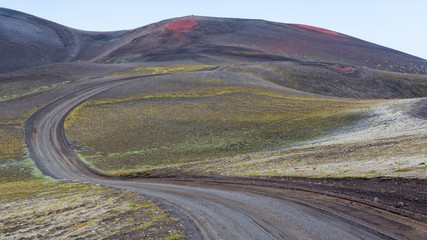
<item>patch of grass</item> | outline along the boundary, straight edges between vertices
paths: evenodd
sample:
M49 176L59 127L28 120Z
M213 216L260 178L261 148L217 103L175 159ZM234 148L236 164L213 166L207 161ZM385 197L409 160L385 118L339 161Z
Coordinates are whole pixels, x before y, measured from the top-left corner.
M214 67L213 65L195 64L176 64L172 65L168 65L148 66L144 66L133 69L133 71L124 71L112 73L110 76L112 77L131 76L140 76L156 74L176 73L185 72L192 72L210 68Z
M24 149L23 131L21 125L16 123L11 123L1 124L0 122L0 163L6 159L23 158L25 154Z
M23 181L38 179L51 180L51 178L43 174L36 166L34 162L28 157L28 153L26 153L27 157L23 159L10 159L0 164L0 183Z
M128 60L119 58L120 59L116 59L114 62L114 64L118 64L130 62Z
M427 170L427 166L414 166L412 167L401 168L396 170L394 171L396 172L408 172L418 170Z
M66 81L58 83L48 86L38 86L27 90L23 89L16 89L15 93L12 91L12 95L10 91L12 90L10 87L6 87L4 88L8 90L7 96L6 94L1 96L0 97L0 102L20 97L26 96L32 94L49 89L54 88L58 86L64 85L69 83L72 81Z
M149 235L157 239L166 239L172 235L183 236L184 227L181 221L171 215L169 211L161 208L155 203L146 199L135 193L82 183L74 182L64 182L53 179L42 174L30 158L10 159L3 161L0 165L0 225L2 229L2 237L9 238L33 238L42 239L73 238L77 236L83 238L101 238L105 237L118 238L124 238L137 235L145 237ZM149 229L132 229L141 224L151 223Z
M203 174L242 176L283 176L306 177L376 177L380 176L395 177L405 177L425 179L427 176L425 172L426 167L422 161L427 152L424 146L426 139L425 135L414 135L363 141L357 140L350 142L314 146L310 144L274 151L243 154L232 157L221 158L173 166L165 167L159 170L172 173L181 172L187 174Z
M0 115L0 183L4 182L21 181L30 180L47 177L42 174L29 157L28 149L26 148L24 138L24 131L23 127L25 119L33 112L31 111L27 113Z
M0 223L2 227L2 237L14 239L23 238L50 239L67 238L98 239L102 238L125 239L137 237L141 239L167 239L173 236L184 236L184 230L182 222L171 215L169 211L133 192L81 183L53 181L38 180L12 182L0 184ZM138 226L148 226L143 228Z
M184 230L182 222L171 215L169 211L161 208L158 204L147 200L135 193L75 182L64 182L55 180L42 174L30 158L24 144L23 127L23 120L27 114L12 116L2 116L0 127L0 149L2 158L0 162L0 218L1 236L5 239L39 239L78 238L128 238L132 236L139 236L143 239L148 239L148 235L158 239L165 239L173 235L178 236L184 236ZM148 222L152 223L150 229L130 230L138 225Z
M176 233L171 233L171 235L167 237L166 236L166 240L171 240L180 239L184 237L182 234Z

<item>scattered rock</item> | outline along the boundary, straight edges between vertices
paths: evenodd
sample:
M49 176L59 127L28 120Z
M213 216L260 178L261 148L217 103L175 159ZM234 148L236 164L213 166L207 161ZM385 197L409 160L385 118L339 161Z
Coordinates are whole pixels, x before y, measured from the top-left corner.
M376 197L374 198L374 202L378 202L379 199Z
M398 202L396 206L396 207L400 208L404 207L404 203L402 202Z

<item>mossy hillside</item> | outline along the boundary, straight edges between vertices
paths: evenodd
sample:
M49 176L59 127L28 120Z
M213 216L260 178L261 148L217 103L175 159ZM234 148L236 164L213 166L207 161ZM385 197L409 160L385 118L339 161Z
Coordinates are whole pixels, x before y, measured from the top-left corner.
M342 126L358 121L364 115L351 111L372 104L371 102L340 99L313 98L290 95L256 88L227 86L222 86L194 89L182 92L155 93L120 99L100 99L88 101L78 107L67 117L65 126L67 137L73 142L87 149L79 154L99 170L110 173L122 173L133 169L148 168L208 159L242 153L275 149L330 132Z
M55 72L48 72L40 73L34 72L32 77L28 74L20 72L17 73L4 75L0 76L0 101L4 101L32 94L58 86L66 84L71 82L65 75L59 74Z
M162 208L157 204L144 198L136 193L76 182L64 182L46 177L40 172L31 159L24 159L10 159L2 161L0 165L0 226L2 234L2 239L52 239L81 237L87 239L97 239L107 237L111 239L135 238L150 239L184 239L184 228L182 222L168 211Z
M25 145L24 124L25 119L30 116L32 111L25 113L6 114L0 111L0 175L1 183L4 179L13 178L17 179L21 178L25 179L33 173L37 175L33 168L34 164L31 164L32 160L29 159L29 155Z
M177 172L182 174L197 175L269 176L328 177L387 177L416 178L427 179L426 162L427 150L425 146L426 139L427 121L408 114L408 110L415 104L420 104L418 100L387 100L374 105L368 111L370 116L358 124L349 126L342 131L308 141L301 142L294 146L273 151L259 152L214 159L175 166L164 167L154 171L143 171L135 175L154 174L173 174Z
M41 173L30 158L3 160L0 164L0 226L2 230L2 239L52 239L81 237L87 239L97 239L102 238L119 239L135 237L145 239L184 239L184 228L182 222L171 214L171 212L162 208L157 204L146 199L136 193L76 182L64 182L47 177Z
M115 190L103 187L73 182L66 183L54 180L42 174L30 157L24 141L24 122L34 111L30 104L25 110L12 114L13 111L0 111L0 225L2 239L44 239L73 238L77 236L87 239L97 239L105 237L120 239L133 237L145 239L182 239L184 234L182 222L166 210L160 208L158 204L148 201L137 194L125 191ZM134 229L134 228L150 223L150 227ZM12 101L8 106L13 109L15 105Z
M12 99L25 96L36 93L53 88L57 87L58 86L70 83L72 81L66 81L62 82L50 85L45 85L39 86L42 84L40 83L33 82L32 85L28 86L17 84L8 84L8 86L3 86L6 91L7 88L7 93L5 90L5 92L1 94L0 101L3 101ZM11 86L14 85L16 86Z
M178 73L187 72L191 72L203 70L211 69L215 67L214 65L196 64L171 64L169 65L161 65L137 66L132 69L123 71L115 72L110 75L111 77L132 76L139 76L159 74Z
M206 174L236 176L281 176L321 178L328 177L340 178L345 177L398 177L427 179L425 159L427 152L424 146L427 138L423 135L388 138L323 145L315 145L307 144L275 151L246 154L231 157L215 159L173 167L166 168L167 171L174 172L181 171L187 174L205 175Z
M41 173L37 168L34 163L29 157L28 151L25 145L24 126L24 121L30 116L33 111L29 110L20 112L8 111L3 111L6 109L0 108L0 184L11 182L32 180L37 179L44 179ZM13 109L15 104L11 103L8 106ZM25 191L25 189L14 189L17 191Z
M81 81L85 81L92 77L105 77L113 71L122 70L131 68L128 66L119 66L107 68L97 64L91 64L69 63L67 64L57 64L29 69L1 75L0 78L0 164L3 160L24 158L26 156L25 152L24 135L24 121L40 107L46 104L55 98L50 99L41 97L34 101L36 95L43 95L43 94L55 95L54 91L64 85L73 85L70 83ZM53 90L51 94L46 92L46 90ZM14 99L24 97L20 100L12 101Z
M123 71L132 67L128 66L118 66L108 67L97 64L83 63L64 63L62 64L56 64L33 68L10 73L0 75L0 102L34 94L50 89L55 88L75 82L88 80L94 78L98 78L107 76L113 72L118 71Z
M226 71L241 73L258 77L276 84L298 90L330 96L365 99L378 98L410 98L427 96L427 76L423 75L398 73L364 68L359 68L347 67L352 72L342 72L338 70L347 68L338 65L324 64L301 64L290 62L278 62L276 63L266 63L230 66Z
M69 63L67 64L57 64L29 69L2 75L0 77L0 100L1 104L0 109L0 163L12 162L16 159L23 159L27 157L24 140L24 121L34 112L40 107L48 103L43 100L38 100L34 105L30 104L32 95L37 93L44 94L41 92L74 82L87 80L91 77L102 77L120 69L132 69L128 66L123 66L107 67L96 64L89 64ZM14 102L6 101L26 96L27 100L19 102Z
M50 66L40 67L36 68L3 75L0 78L0 101L9 100L15 98L29 95L76 81L82 81L90 79L84 76L98 77L105 76L112 71L116 71L121 68L124 71L133 71L136 67L124 66L109 67L93 64L56 64ZM2 179L6 181L10 178L17 179L26 179L31 176L32 169L28 167L28 155L25 148L23 124L25 120L36 110L30 104L20 111L9 111L6 106L13 110L14 108L14 103L3 103L6 111L0 112L0 164L2 164ZM182 71L185 65L172 65L167 67L155 66L149 66L146 70L143 66L139 66L136 70L141 73L151 73L173 71ZM204 66L191 66L189 69L199 69ZM16 108L21 110L21 107Z
M22 125L18 123L14 122L9 122L7 123L0 123L0 163L7 159L23 158L25 155L24 147L23 132Z

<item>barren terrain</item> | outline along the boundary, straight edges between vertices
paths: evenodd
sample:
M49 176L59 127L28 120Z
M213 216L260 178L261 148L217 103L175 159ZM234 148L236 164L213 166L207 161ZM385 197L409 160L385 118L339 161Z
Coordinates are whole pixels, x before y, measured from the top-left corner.
M16 11L0 8L0 219L2 239L101 239L353 239L421 239L427 235L427 148L427 60L413 56L329 30L304 25L277 23L260 20L231 19L191 16L166 20L128 31L106 32L84 32Z
M144 198L136 193L98 186L72 182L54 182L39 179L30 181L1 183L0 187L2 192L0 201L2 205L0 221L3 239L55 239L62 238L73 239L77 238L92 239L121 239L125 238L162 239L175 239L182 238L184 233L184 227L182 222L171 214L169 210L165 210L155 203ZM17 188L27 190L17 192Z

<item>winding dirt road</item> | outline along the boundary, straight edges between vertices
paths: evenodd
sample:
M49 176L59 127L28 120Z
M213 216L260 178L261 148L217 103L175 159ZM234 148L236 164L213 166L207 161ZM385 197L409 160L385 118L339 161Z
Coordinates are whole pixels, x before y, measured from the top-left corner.
M232 187L219 184L185 183L138 179L121 179L100 174L83 163L72 150L64 134L63 125L65 117L75 107L91 97L106 90L128 82L140 80L145 77L131 77L129 78L114 78L102 80L98 85L82 89L55 101L34 113L26 122L26 141L32 158L44 173L55 178L75 180L135 191L159 200L176 211L183 219L187 226L189 239L350 239L385 239L418 238L417 233L408 223L408 219L362 205L351 205L348 201L299 191L246 186L241 188L237 185Z

